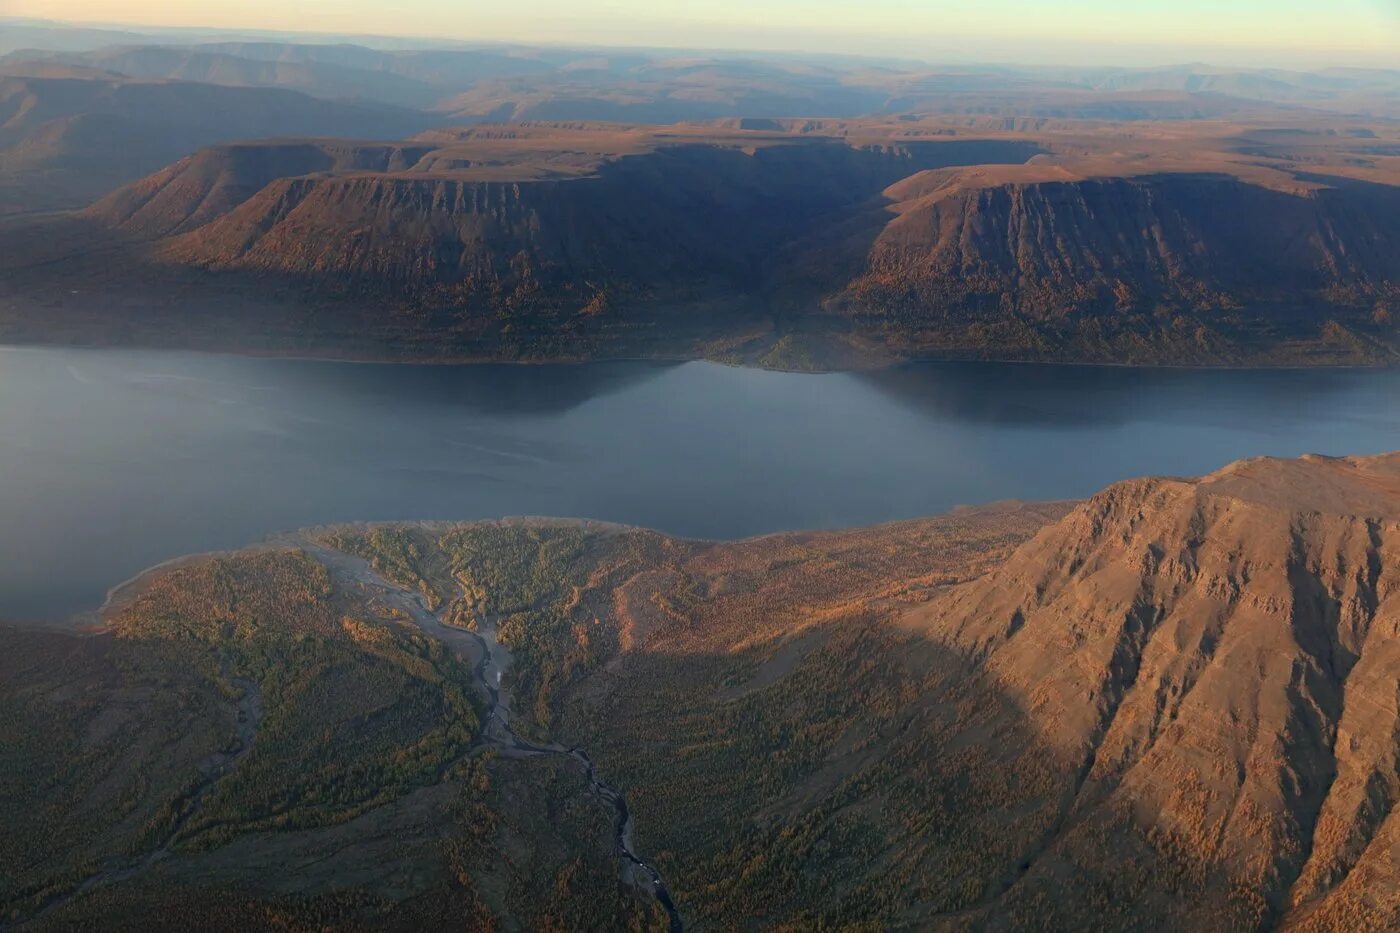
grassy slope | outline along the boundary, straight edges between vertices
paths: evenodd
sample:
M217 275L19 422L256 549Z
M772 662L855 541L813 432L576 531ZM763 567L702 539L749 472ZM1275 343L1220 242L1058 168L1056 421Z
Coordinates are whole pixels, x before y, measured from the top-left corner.
M323 566L298 551L256 551L197 562L152 578L104 634L88 637L4 631L4 786L0 801L8 831L0 848L5 884L0 893L6 916L23 919L49 903L41 922L61 927L145 925L235 929L249 924L306 927L443 921L448 916L486 930L504 915L548 928L562 913L596 918L596 927L651 923L651 909L618 886L608 811L578 802L582 770L547 762L498 761L471 753L478 717L466 667L434 641L403 627L364 594L334 584ZM241 748L235 710L250 689L258 694L251 741ZM114 880L71 900L63 896L102 871Z
M388 527L332 531L330 541L374 559L381 572L447 600L462 592L446 611L462 625L499 616L501 641L514 652L510 680L521 731L553 735L589 748L601 771L626 791L641 853L655 859L688 919L730 926L757 922L806 928L815 923L884 923L900 918L907 901L942 907L979 894L980 877L1002 852L990 830L930 814L942 795L977 796L984 812L1014 797L992 766L977 781L927 782L937 744L900 734L934 675L923 657L906 655L887 623L891 613L921 599L933 588L977 574L1062 509L1056 506L983 510L853 532L778 536L730 545L680 542L650 533L537 522L477 525L433 530ZM974 854L974 862L955 872L947 863ZM979 764L965 752L957 768Z
M603 778L627 795L635 850L660 870L688 925L704 928L1074 927L1135 928L1147 916L1166 927L1193 928L1204 914L1238 929L1267 924L1266 891L1234 882L1229 862L1187 852L1129 812L1080 797L1086 774L1082 750L1058 744L1033 707L1092 717L1095 707L1053 686L1088 682L1089 649L1016 689L985 652L1027 623L1010 609L942 639L903 623L911 606L942 606L1013 569L1005 590L1040 593L1046 582L1005 559L1066 505L992 507L863 530L783 535L732 543L690 542L613 526L543 521L331 528L312 533L325 545L362 556L461 626L494 625L513 658L507 677L517 734L586 747ZM40 814L3 857L22 868L31 849L52 849L5 898L18 909L90 872L76 852L123 864L164 841L171 854L127 882L99 888L44 918L76 925L132 918L156 909L183 922L405 925L467 919L467 925L611 929L659 924L660 912L619 885L608 811L582 793L583 775L567 758L505 759L466 754L476 721L459 664L396 623L371 593L341 585L301 552L252 552L163 574L115 622L115 638L6 635L19 646L0 721L18 737L6 774L73 773L73 783L12 783L3 805ZM151 741L93 746L93 728L45 663L60 643L73 653L111 646L72 668L91 683L92 710L133 702L133 729L191 745L131 790L87 772L147 754ZM229 741L232 677L253 678L267 703L252 749L190 809L189 768ZM108 822L64 822L61 809L30 806L63 795L82 801L125 799L155 835ZM1350 887L1307 920L1321 930L1387 917L1385 888L1361 898ZM1040 631L1046 653L1067 657L1087 635L1070 627ZM1070 520L1017 554L1073 553L1053 536L1078 527ZM71 725L40 731L36 715ZM169 833L169 812L188 813Z

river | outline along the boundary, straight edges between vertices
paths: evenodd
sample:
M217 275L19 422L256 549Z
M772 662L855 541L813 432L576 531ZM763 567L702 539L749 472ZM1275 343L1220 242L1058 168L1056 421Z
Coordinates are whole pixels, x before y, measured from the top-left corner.
M150 351L9 348L0 359L0 617L52 622L99 604L108 588L150 565L185 553L236 547L297 527L355 520L460 519L528 514L592 518L647 526L682 535L729 538L796 528L849 526L934 513L958 505L1006 498L1078 498L1120 478L1150 473L1196 475L1243 456L1371 453L1400 448L1400 370L1273 371L1154 370L1002 364L916 364L875 373L807 375L740 369L705 363L530 366L387 365L265 359Z

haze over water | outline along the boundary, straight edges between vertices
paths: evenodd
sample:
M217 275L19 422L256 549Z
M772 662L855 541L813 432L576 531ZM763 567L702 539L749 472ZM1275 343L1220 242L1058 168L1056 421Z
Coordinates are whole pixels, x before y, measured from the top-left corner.
M155 352L8 349L0 358L0 616L23 620L57 619L100 603L107 588L154 563L190 552L244 546L276 531L339 521L485 518L521 514L586 517L641 525L689 536L734 537L801 528L848 526L932 514L966 502L1081 497L1119 479L1150 473L1198 474L1247 455L1368 454L1400 448L1400 371L1199 371L984 364L918 364L875 374L800 375L730 368L706 363L448 367L270 360Z

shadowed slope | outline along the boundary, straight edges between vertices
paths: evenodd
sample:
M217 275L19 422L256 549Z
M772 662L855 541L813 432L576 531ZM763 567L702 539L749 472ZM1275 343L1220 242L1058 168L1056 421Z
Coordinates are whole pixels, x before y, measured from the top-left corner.
M867 529L774 536L733 543L689 542L616 526L550 520L324 528L261 550L160 570L110 608L117 639L7 634L5 708L11 774L66 774L47 783L12 781L3 799L24 834L0 853L16 870L4 897L23 915L97 871L102 880L65 901L54 923L141 916L165 907L194 922L219 914L346 922L424 922L448 914L543 919L591 904L614 922L658 920L617 889L604 826L574 767L537 771L542 760L459 760L479 718L466 704L464 670L418 622L429 611L494 643L514 737L560 749L580 747L627 803L624 839L660 872L686 924L717 927L1136 928L1345 929L1393 927L1400 919L1400 866L1396 865L1400 659L1396 655L1400 561L1400 454L1370 458L1243 461L1201 479L1143 479L1117 484L1082 504L1004 505ZM253 684L264 702L251 737L220 745L231 699ZM42 663L59 650L104 704L82 704ZM172 734L170 763L146 788L127 789L142 763ZM347 574L352 554L401 587L396 595ZM86 819L66 801L117 801L118 818ZM179 712L151 688L164 678L186 697ZM568 821L534 819L540 806Z
M759 926L858 923L944 928L1139 927L1145 917L1170 930L1220 923L1249 930L1287 923L1316 929L1387 928L1400 910L1392 848L1400 660L1394 657L1400 455L1356 460L1246 461L1199 480L1145 479L1114 485L1014 549L1014 531L1057 513L978 515L832 536L783 536L697 549L573 539L546 528L512 560L526 579L566 580L564 588L492 605L513 617L517 709L593 750L600 767L619 778L638 821L638 836L693 922ZM392 545L390 536L361 545L428 589L447 571L475 592L496 593L502 568L485 573L490 551L435 533Z
M1034 320L1150 313L1158 309L1223 317L1245 310L1287 320L1307 304L1393 302L1400 279L1400 188L1338 178L1250 178L1221 173L1154 174L1135 177L1076 177L1068 171L987 171L985 179L958 172L929 173L893 207L896 216L881 233L871 252L869 272L852 283L846 297L852 311L926 320L930 308L963 322L1012 317Z
M476 275L505 276L520 261L549 276L553 287L590 280L632 288L656 280L738 273L760 264L809 220L873 197L889 183L926 168L977 161L1024 161L1036 151L1028 142L979 141L864 143L760 133L659 133L630 127L583 129L468 131L456 139L427 133L423 141L382 147L319 141L231 146L205 151L98 203L88 215L123 232L146 238L186 233L165 250L172 259L216 267L359 276L372 283L462 285Z
M1331 929L1393 926L1400 909L1392 847L1400 664L1393 652L1399 555L1390 544L1400 524L1400 455L1356 460L1245 461L1198 481L1147 479L1111 486L998 561L989 517L969 513L966 526L929 524L922 540L900 525L829 540L784 536L647 560L641 574L618 565L577 583L565 607L521 616L526 632L550 619L568 675L518 683L541 717L596 749L595 760L624 781L646 847L695 921L760 925L868 922L954 928L1137 927L1144 917L1173 930L1215 923L1254 929L1285 922ZM979 542L980 561L934 541ZM569 647L587 631L584 661Z
M595 342L621 353L656 353L655 347L693 347L695 339L732 340L763 324L756 293L771 277L779 252L800 234L877 197L884 187L919 170L971 162L1025 162L1038 148L1022 140L892 140L875 137L841 138L699 128L663 133L644 127L495 127L431 134L394 146L308 141L243 144L204 151L94 204L85 217L136 241L154 240L150 252L162 268L237 272L254 288L258 277L302 287L311 295L363 307L366 297L406 312L401 321L427 340L440 333L443 350L474 346L477 353L500 353L502 341L515 341L531 356L562 342L572 355L590 355Z
M1156 364L1374 364L1394 362L1400 342L1400 201L1393 142L1324 120L1290 135L1262 126L1209 123L1135 129L1086 122L1007 130L996 120L764 120L668 128L594 124L516 124L433 131L395 145L309 139L239 144L205 150L98 202L81 219L141 244L139 294L203 284L253 301L279 294L337 312L308 322L303 342L335 345L347 333L394 332L396 342L431 344L443 355L473 358L701 354L801 369L896 357L978 357ZM18 262L19 292L44 288L46 272Z

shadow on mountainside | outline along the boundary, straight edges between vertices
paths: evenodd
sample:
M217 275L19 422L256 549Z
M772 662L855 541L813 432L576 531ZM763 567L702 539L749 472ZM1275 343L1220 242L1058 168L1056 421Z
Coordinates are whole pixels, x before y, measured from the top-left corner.
M119 861L151 847L134 828L180 808L179 781L132 785L138 761L171 736L203 735L218 750L218 728L180 730L191 709L221 709L219 671L255 678L267 706L251 748L182 823L187 838L141 878L91 889L52 921L135 916L176 904L185 923L214 918L230 898L243 910L304 918L413 923L448 913L567 919L570 926L661 925L656 906L620 887L615 835L659 874L687 927L1137 928L1346 929L1394 926L1396 655L1393 570L1400 457L1369 458L1242 461L1201 479L1123 481L1081 504L1003 505L865 529L780 535L729 543L687 541L615 526L542 520L463 524L342 526L305 532L305 552L280 546L196 561L155 575L115 621L118 639L11 633L3 693L14 775L65 774L65 780L7 784L6 811L25 818L3 853L12 909L81 881L93 851ZM477 758L481 724L500 710L472 686L491 665L458 663L436 633L443 623L507 649L511 748ZM81 643L126 653L79 666L79 693L45 661ZM115 742L102 697L123 696L134 741ZM620 828L591 770L627 800ZM331 550L372 569L377 588L349 576ZM585 750L588 775L570 753L517 758L532 746ZM68 800L91 801L109 820L89 825Z
M79 215L10 219L0 229L7 273L0 320L13 342L76 342L398 359L578 359L638 356L691 358L767 337L776 305L763 291L775 278L794 286L777 256L810 230L875 216L883 187L931 168L986 162L1020 164L1042 150L1032 142L991 140L893 141L889 146L851 147L836 139L800 138L751 152L722 146L673 145L607 162L587 177L503 182L401 170L366 174L361 163L400 151L381 145L362 158L348 145L288 143L214 147L115 194ZM862 221L852 254L861 262L879 228ZM821 262L822 290L841 286ZM307 170L344 164L346 173Z

